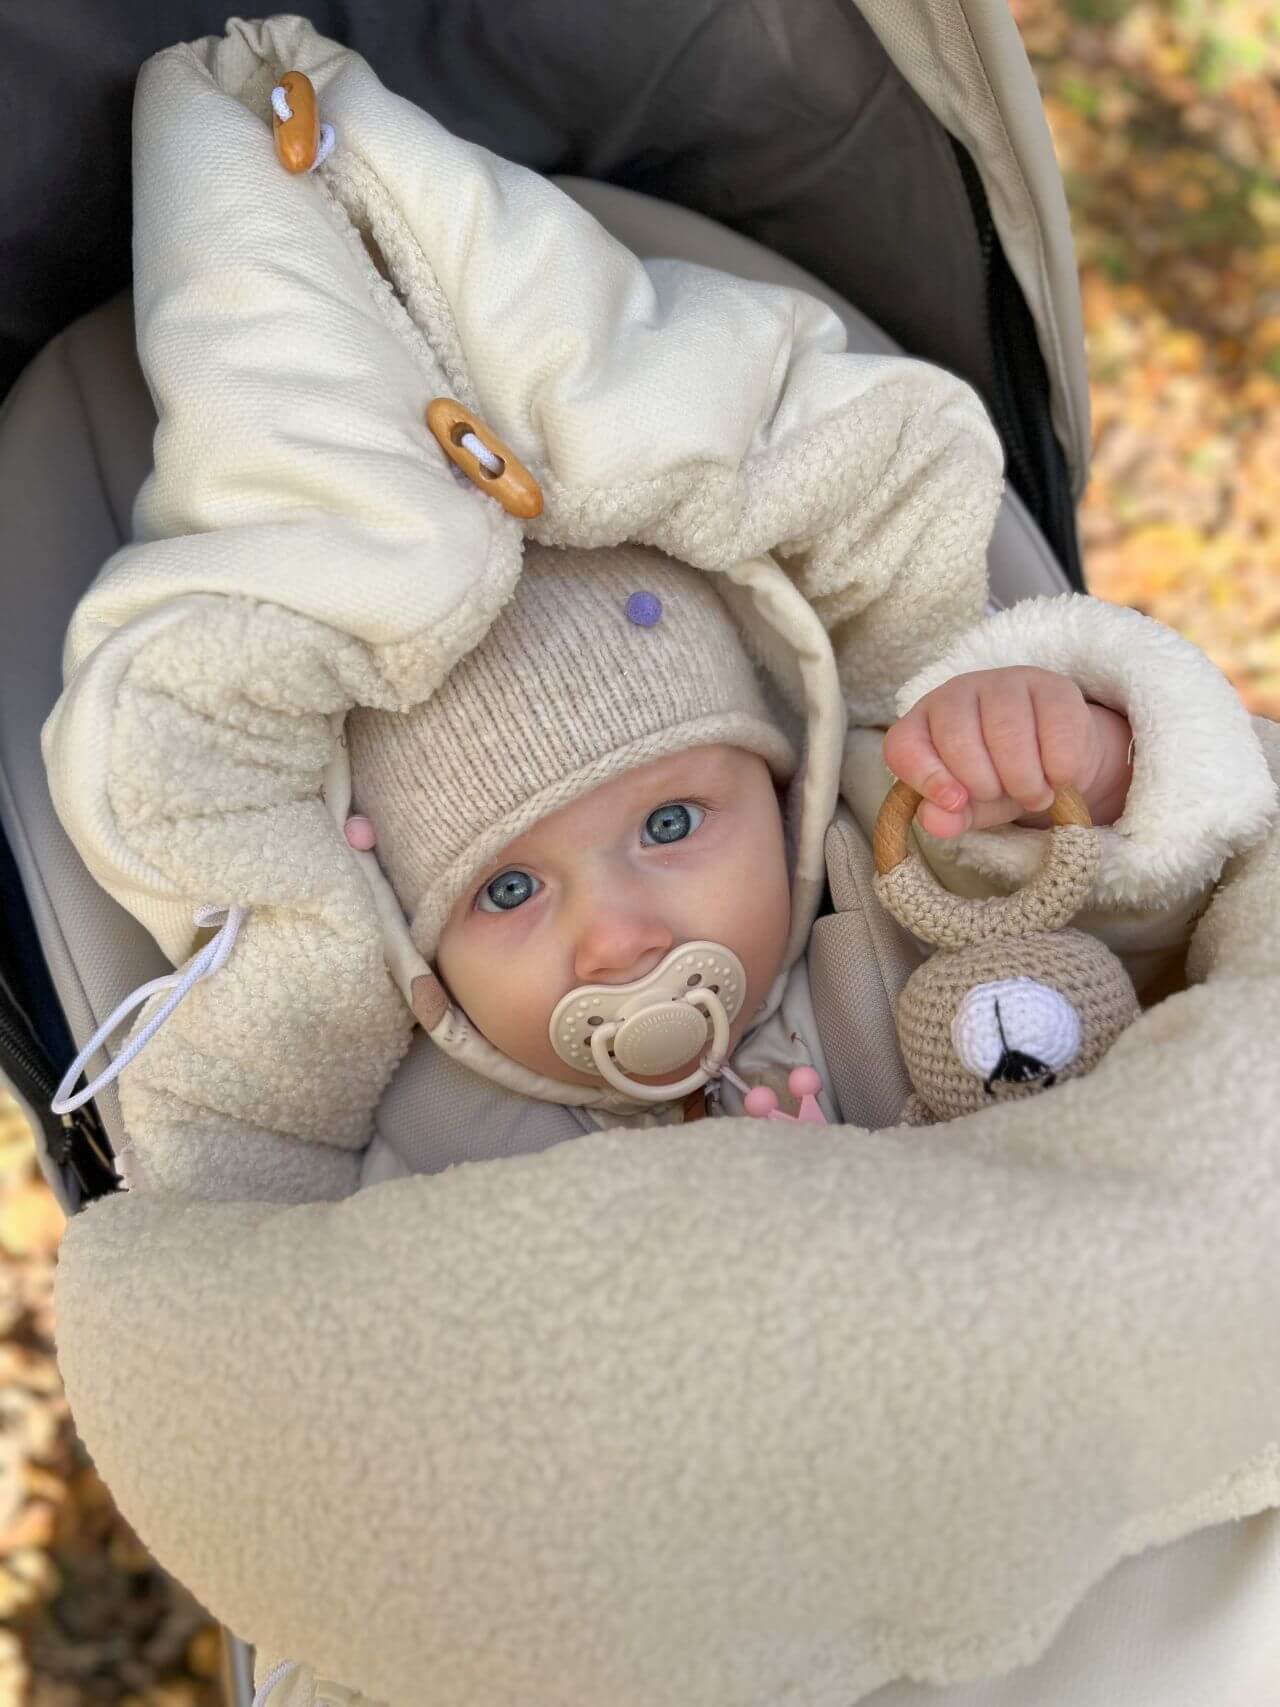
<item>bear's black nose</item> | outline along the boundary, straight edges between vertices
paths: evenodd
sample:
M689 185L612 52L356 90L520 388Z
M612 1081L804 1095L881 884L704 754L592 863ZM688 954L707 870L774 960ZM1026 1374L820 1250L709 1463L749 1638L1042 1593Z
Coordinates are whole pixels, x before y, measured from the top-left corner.
M1015 1049L1005 1049L988 1080L988 1084L998 1080L1013 1083L1025 1083L1051 1075L1048 1065L1031 1055Z
M1000 1056L992 1072L984 1082L984 1088L988 1096L992 1094L992 1084L998 1080L1013 1084L1040 1081L1046 1087L1052 1086L1057 1076L1046 1064L1030 1054L1008 1046L997 1000L995 1004L995 1013L1002 1049Z

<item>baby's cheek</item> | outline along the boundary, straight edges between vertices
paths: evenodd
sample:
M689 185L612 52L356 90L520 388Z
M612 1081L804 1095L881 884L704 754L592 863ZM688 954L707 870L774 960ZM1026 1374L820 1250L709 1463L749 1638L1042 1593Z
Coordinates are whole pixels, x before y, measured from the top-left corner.
M491 1036L491 1028L497 1016L492 1004L495 987L501 988L495 979L491 954L473 940L473 933L465 926L443 936L437 950L436 969L453 1001L486 1036Z
M764 996L780 968L790 928L790 880L780 833L777 838L761 837L748 858L736 863L733 874L726 873L718 891L723 901L720 937L736 950L748 974L748 1000L744 1012L747 1018Z
M503 1054L533 1070L555 1077L565 1076L566 1068L556 1055L549 1036L550 1017L559 996L551 967L532 945L521 942L514 931L502 929L491 942L477 943L472 932L459 931L451 940L442 939L437 957L437 969L453 999L484 1037Z
M538 975L535 968L517 964L511 968L511 976L505 982L496 1006L498 1013L497 1024L503 1029L508 1047L504 1051L542 1071L554 1073L563 1066L555 1054L549 1035L550 1016L558 996L551 988L547 979Z

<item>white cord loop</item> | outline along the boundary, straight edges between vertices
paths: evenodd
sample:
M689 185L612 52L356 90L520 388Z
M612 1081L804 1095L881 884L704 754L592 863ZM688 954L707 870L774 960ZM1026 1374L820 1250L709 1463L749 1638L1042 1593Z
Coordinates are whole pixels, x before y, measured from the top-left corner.
M461 435L460 444L474 455L489 474L496 476L500 474L504 467L503 461L485 446L474 433L467 432Z
M75 1058L58 1087L49 1107L55 1115L65 1115L80 1107L114 1079L139 1054L196 983L220 969L229 956L247 909L237 906L205 905L198 907L193 916L195 925L202 927L225 921L219 930L183 971L177 971L150 981L124 999ZM174 992L126 1047L94 1081L73 1096L67 1094L91 1057L135 1009L165 988Z
M287 1672L301 1667L301 1661L283 1661L273 1668L256 1692L250 1707L266 1707L270 1693Z

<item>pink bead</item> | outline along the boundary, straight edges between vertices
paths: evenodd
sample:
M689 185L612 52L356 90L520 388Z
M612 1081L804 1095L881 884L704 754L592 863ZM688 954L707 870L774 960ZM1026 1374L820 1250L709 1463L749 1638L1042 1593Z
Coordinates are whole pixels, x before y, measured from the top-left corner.
M375 846L376 836L368 817L360 815L353 815L347 819L344 829L345 838L352 848L361 851L369 851Z
M808 1096L817 1096L821 1090L821 1078L817 1071L810 1066L800 1066L791 1071L788 1078L788 1085L791 1093L798 1099Z
M745 1113L754 1118L766 1118L778 1108L778 1098L772 1090L764 1086L756 1086L746 1093L744 1100Z

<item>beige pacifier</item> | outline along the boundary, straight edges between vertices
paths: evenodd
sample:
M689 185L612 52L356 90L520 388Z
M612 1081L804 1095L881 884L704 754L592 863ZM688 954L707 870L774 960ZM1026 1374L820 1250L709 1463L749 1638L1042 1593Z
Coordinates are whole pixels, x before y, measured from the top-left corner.
M745 999L746 974L737 956L722 944L696 940L673 949L648 975L623 985L584 984L571 991L557 1004L550 1021L550 1038L559 1058L582 1073L597 1073L613 1087L642 1101L665 1102L697 1090L721 1070L728 1048L731 1026ZM654 1075L672 1071L697 1055L698 1067L678 1083L657 1085L640 1084L632 1074Z

